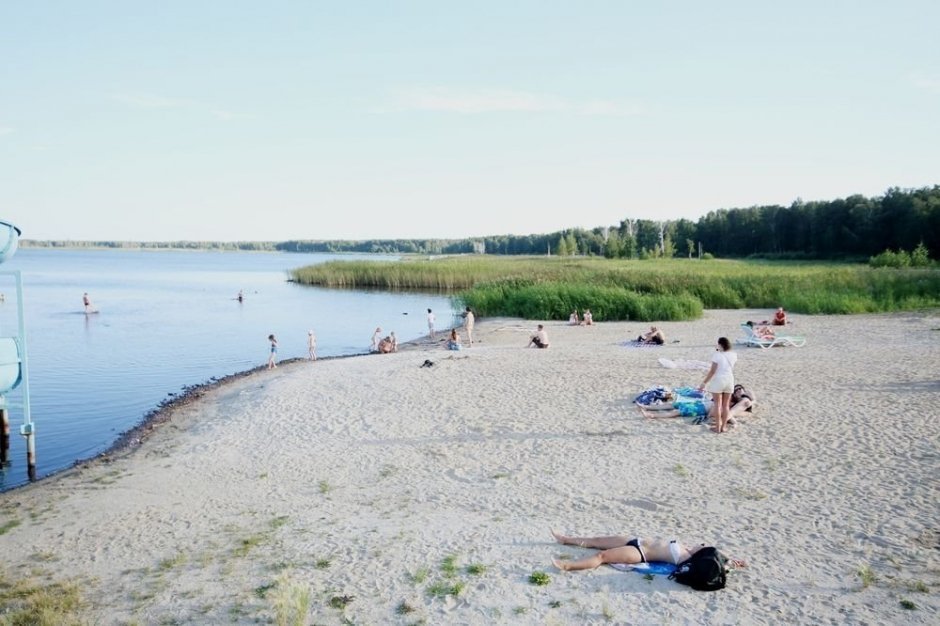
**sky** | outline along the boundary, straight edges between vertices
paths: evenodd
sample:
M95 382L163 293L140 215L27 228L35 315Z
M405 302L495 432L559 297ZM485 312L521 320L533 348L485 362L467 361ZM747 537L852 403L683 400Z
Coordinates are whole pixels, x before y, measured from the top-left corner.
M442 1L96 1L0 0L0 219L17 224L27 239L276 241L296 239L446 238L550 232L565 228L613 225L626 218L695 220L713 209L881 194L890 187L923 187L940 183L940 3L934 0L770 2L508 1L461 3Z

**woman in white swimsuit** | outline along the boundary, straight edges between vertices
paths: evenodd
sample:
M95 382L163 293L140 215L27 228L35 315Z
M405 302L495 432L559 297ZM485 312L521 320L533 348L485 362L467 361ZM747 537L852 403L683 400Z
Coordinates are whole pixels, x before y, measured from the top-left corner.
M676 540L637 538L622 536L584 537L571 537L552 531L552 535L558 543L602 550L592 556L574 561L563 561L553 558L553 564L562 571L593 569L601 565L614 563L635 564L657 561L679 564L689 558L705 545L687 546ZM742 560L731 558L730 563L736 567L745 567L746 563Z

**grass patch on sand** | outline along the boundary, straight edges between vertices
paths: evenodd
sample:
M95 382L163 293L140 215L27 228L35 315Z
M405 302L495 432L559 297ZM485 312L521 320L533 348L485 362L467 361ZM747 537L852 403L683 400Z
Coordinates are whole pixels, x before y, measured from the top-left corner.
M320 480L318 484L318 489L321 494L326 494L330 492L333 488L327 480Z
M267 594L274 612L276 626L305 626L308 622L308 616L310 605L310 590L308 586L299 582L292 580L289 574L285 572L275 581L275 585Z
M20 625L53 626L82 623L78 615L84 604L77 584L70 582L56 582L45 584L29 578L9 581L0 576L0 606L3 610L0 614L0 624L15 626Z
M233 551L233 555L237 557L243 557L248 555L254 548L258 546L266 540L267 536L263 534L256 534L239 539Z
M477 563L467 565L466 572L471 575L482 575L487 571L487 567L485 565Z
M158 570L162 572L169 571L186 563L188 559L187 555L183 553L179 553L175 556L170 558L163 559L158 562Z
M551 581L551 577L545 572L537 570L531 573L528 578L528 582L534 585L541 586L548 585Z
M898 602L902 609L909 610L917 610L918 606L912 601L908 599L902 599Z
M866 589L877 581L877 577L869 565L866 564L859 567L856 573L860 580L861 584L861 589Z
M421 566L412 573L408 575L412 583L416 584L420 584L424 583L427 579L430 573L429 567Z
M443 573L445 577L452 578L456 576L458 572L457 559L456 555L447 555L442 561L440 567L441 572Z
M687 477L691 475L690 471L686 467L681 464L676 464L673 468L673 473L680 477Z
M461 581L451 582L440 581L430 585L427 589L427 594L432 597L437 598L444 598L449 595L458 596L462 592L465 587L465 583Z
M18 519L12 519L7 521L0 525L0 536L4 535L11 530L21 525L21 521Z

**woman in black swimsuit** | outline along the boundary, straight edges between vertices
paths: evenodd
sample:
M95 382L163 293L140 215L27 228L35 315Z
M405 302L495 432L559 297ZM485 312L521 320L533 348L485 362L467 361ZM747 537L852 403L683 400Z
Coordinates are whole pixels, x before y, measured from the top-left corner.
M686 560L705 545L687 546L676 540L637 538L622 536L584 537L571 537L552 531L553 538L561 544L602 550L592 556L574 561L563 561L553 558L553 564L562 571L592 569L604 564L616 563L631 564L645 563L651 561L659 561L678 564ZM746 567L746 562L733 558L728 561L736 567Z

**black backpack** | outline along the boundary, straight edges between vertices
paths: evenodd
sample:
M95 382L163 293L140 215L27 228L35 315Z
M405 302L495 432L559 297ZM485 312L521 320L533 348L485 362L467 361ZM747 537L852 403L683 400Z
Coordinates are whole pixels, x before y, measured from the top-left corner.
M669 578L700 591L715 591L725 587L727 570L725 564L727 560L715 547L703 547L689 558L678 565L676 570Z

